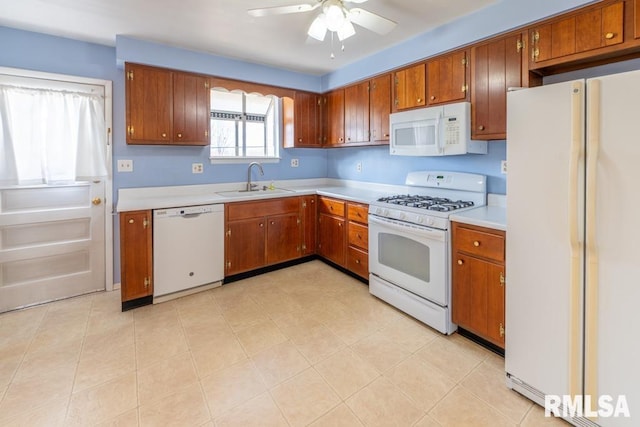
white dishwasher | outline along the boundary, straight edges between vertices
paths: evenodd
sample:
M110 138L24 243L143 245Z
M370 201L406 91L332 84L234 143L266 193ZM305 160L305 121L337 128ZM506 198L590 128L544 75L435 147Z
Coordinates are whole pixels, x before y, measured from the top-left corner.
M153 210L153 257L154 283L153 302L157 303L215 287L220 286L224 277L224 204L207 205Z

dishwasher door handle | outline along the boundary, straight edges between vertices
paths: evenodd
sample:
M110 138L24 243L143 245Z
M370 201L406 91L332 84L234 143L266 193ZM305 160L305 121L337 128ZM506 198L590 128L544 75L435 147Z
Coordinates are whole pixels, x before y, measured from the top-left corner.
M187 219L192 218L196 218L200 216L202 214L200 213L185 213L187 214L182 214L181 217Z

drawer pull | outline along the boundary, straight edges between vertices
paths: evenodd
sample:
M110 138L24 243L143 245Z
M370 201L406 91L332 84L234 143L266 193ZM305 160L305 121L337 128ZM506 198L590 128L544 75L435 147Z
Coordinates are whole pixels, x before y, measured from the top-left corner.
M360 260L358 259L355 260L356 264L360 264Z
M476 247L479 247L480 246L480 242L478 241L474 241L473 245Z
M609 40L614 38L615 37L615 33L609 32L607 34L606 32L605 38Z
M162 133L162 137L165 138L166 138L167 134L166 133Z
M264 223L260 223L259 225L260 227L264 227Z
M129 221L129 224L133 224L134 223L134 219L129 219L128 223Z
M464 261L460 259L457 261L458 265L463 265L464 263Z

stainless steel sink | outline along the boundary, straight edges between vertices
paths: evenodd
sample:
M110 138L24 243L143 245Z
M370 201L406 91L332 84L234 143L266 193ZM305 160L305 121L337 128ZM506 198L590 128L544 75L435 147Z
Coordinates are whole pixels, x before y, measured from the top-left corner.
M224 197L263 197L267 195L274 194L292 193L294 191L289 189L281 188L277 188L271 189L263 187L264 188L251 191L243 190L236 190L217 192L216 194L220 195Z

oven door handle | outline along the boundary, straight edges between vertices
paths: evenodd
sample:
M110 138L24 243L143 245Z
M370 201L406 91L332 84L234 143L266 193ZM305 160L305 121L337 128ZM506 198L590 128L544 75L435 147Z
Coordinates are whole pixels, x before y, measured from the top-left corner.
M429 240L446 241L446 232L443 230L428 228L423 226L411 225L401 222L371 215L368 216L369 225L374 224L391 229L395 231L407 233L408 232L416 234L421 237L429 238Z

